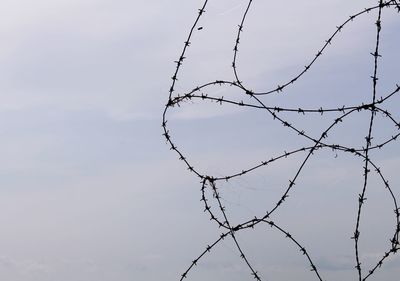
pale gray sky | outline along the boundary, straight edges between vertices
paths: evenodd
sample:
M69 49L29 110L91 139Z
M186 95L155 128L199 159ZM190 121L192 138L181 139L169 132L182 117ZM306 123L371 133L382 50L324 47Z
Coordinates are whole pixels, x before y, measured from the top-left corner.
M0 206L0 279L10 281L102 281L177 280L194 258L221 233L202 210L199 182L169 149L161 135L161 116L177 58L202 1L52 0L3 0L0 4ZM352 234L356 215L357 197L362 187L362 162L347 155L325 151L311 162L298 183L296 192L276 220L295 234L310 251L326 280L355 280ZM246 85L256 90L270 89L289 79L307 64L338 25L352 15L377 1L255 1L242 40L238 69ZM170 125L177 143L201 170L217 175L241 170L305 143L300 143L262 112L252 112L231 107L190 103L170 112ZM294 87L288 88L284 95L265 98L267 104L313 107L361 103L371 98L372 53L374 46L376 13L370 12L345 29L312 70ZM200 25L205 28L195 33L177 88L180 93L215 79L233 79L231 64L236 30L247 1L211 0ZM258 171L222 187L225 203L234 220L239 221L261 214L274 203L298 166L300 156ZM279 235L263 226L253 231L239 234L239 238L255 266L266 280L312 280L308 265L295 248ZM390 199L378 179L372 178L365 215L362 260L366 266L373 264L389 246L394 218ZM190 274L190 280L251 280L248 269L243 265L233 244L227 239ZM383 96L399 83L399 14L385 8L382 35L382 60L379 94ZM369 117L361 114L339 128L330 136L332 141L363 146ZM393 143L374 156L399 197L398 178L399 154L398 143ZM335 116L301 118L297 114L286 117L317 135ZM393 257L371 280L395 280L400 273L400 257ZM391 123L381 117L375 138L381 140L397 133ZM386 106L399 119L398 96ZM230 96L229 89L210 89L210 93ZM272 128L278 137L269 135Z

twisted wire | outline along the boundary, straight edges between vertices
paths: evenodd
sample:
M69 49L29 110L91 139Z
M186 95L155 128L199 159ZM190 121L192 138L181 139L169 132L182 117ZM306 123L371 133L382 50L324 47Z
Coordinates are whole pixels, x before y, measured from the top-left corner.
M301 254L305 256L317 279L322 281L323 279L317 265L311 257L311 253L291 234L273 221L272 216L286 201L309 160L315 155L318 150L328 149L350 154L363 160L363 185L357 199L357 211L353 236L354 244L355 267L359 281L365 281L375 273L391 255L396 254L400 248L399 238L400 228L400 211L394 191L380 168L371 157L371 151L378 150L390 143L397 141L400 133L395 134L379 143L373 143L375 118L377 112L390 120L396 130L400 130L400 122L394 118L391 112L384 108L384 104L400 93L400 86L396 84L391 91L377 99L377 89L379 69L379 63L382 58L380 51L383 22L383 12L384 8L393 9L400 13L400 1L396 0L385 1L380 0L376 6L366 8L352 15L335 29L333 33L323 44L316 54L304 68L291 79L271 89L259 92L252 91L241 82L237 60L239 53L239 46L249 12L255 0L248 0L239 24L233 50L233 58L231 66L233 71L233 77L232 81L224 80L215 80L196 87L186 93L174 94L179 75L186 56L187 49L191 46L192 40L196 30L202 30L198 26L206 11L209 0L205 0L200 8L188 35L179 58L175 62L176 66L169 92L169 97L163 112L162 123L163 135L171 150L175 152L190 172L194 174L201 180L201 200L204 206L204 210L209 216L211 221L215 222L223 231L217 239L211 243L194 259L181 276L180 280L187 278L196 265L220 243L228 237L232 239L240 257L254 279L263 280L261 276L239 242L236 234L242 230L254 228L259 225L265 224L277 231L298 247ZM222 176L214 176L203 173L193 166L185 154L176 146L168 125L168 110L189 101L196 102L206 101L264 111L285 128L310 141L311 145L297 148L291 151L282 153L251 167L244 168L239 172ZM334 108L297 108L269 106L263 102L262 96L280 93L304 76L334 41L340 32L358 18L372 11L378 11L375 23L376 28L375 49L370 53L373 57L372 92L371 102L357 105L345 105ZM270 164L298 154L305 154L295 174L289 181L282 195L272 208L266 210L262 216L253 218L233 226L222 202L220 193L217 184L222 181L227 182L234 178L238 178ZM360 229L363 208L367 200L366 195L369 184L369 180L371 172L375 172L390 196L393 205L395 226L389 247L375 265L366 272L360 261ZM332 129L344 122L352 115L364 111L370 114L367 134L365 138L365 147L350 147L337 143L328 143L327 138ZM337 114L336 118L329 125L320 135L314 136L290 123L281 116L285 111L304 115L309 114L319 115L330 114ZM246 98L250 98L251 103L234 100L221 96L212 96L201 92L210 86L229 86L240 90ZM218 208L212 208L210 202L215 202ZM212 196L207 195L207 191L211 192Z

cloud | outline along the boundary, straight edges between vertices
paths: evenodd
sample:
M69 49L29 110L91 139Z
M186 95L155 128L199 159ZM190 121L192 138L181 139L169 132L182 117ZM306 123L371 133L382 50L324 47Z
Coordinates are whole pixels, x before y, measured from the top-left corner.
M2 102L0 110L22 110L47 106L73 110L104 110L117 119L130 120L153 117L158 110L157 106L151 107L163 94L162 89L167 87L155 74L154 79L157 83L150 81L153 69L164 70L165 82L168 76L166 63L159 66L160 61L164 60L166 53L161 49L157 39L162 34L158 24L164 20L166 15L162 13L162 3L137 4L130 1L121 1L117 3L108 1L41 1L34 3L23 1L6 1L0 13L3 23L0 35L7 44L3 44L0 50L0 59L2 63L0 95Z
M317 268L321 268L322 270L335 271L342 271L353 270L354 268L354 257L350 256L331 256L327 257L321 257L316 259L315 263L317 267Z

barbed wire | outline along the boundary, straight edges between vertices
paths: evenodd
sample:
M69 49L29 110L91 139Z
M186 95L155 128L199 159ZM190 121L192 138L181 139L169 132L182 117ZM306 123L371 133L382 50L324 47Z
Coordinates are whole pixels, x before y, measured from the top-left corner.
M233 60L231 65L233 72L233 80L215 80L196 87L186 93L174 95L180 69L186 58L187 49L191 46L191 42L194 32L203 28L197 26L205 13L209 0L205 0L202 5L192 26L185 42L181 54L176 62L176 68L173 75L168 100L163 113L162 127L164 136L171 149L175 152L190 172L196 175L201 181L201 200L204 205L204 210L209 216L223 231L217 239L206 247L191 263L181 276L180 280L185 279L201 259L209 253L224 239L230 237L253 278L257 280L262 280L261 276L248 257L235 235L242 230L253 228L260 224L267 224L280 233L298 247L301 254L305 256L313 272L318 280L323 280L317 266L304 246L287 231L278 225L272 220L272 216L286 201L309 160L318 150L327 149L347 153L362 159L363 163L363 185L357 199L357 212L353 234L355 267L359 281L365 281L376 272L390 256L396 254L400 249L399 237L400 229L400 209L391 186L380 168L371 157L371 151L378 150L399 138L400 132L378 143L373 142L375 118L378 112L392 122L394 129L400 130L400 122L394 118L390 111L383 107L389 100L400 93L400 86L396 84L391 91L378 99L377 94L377 87L379 76L379 63L382 58L380 51L383 15L383 8L394 9L400 14L400 1L396 0L386 1L380 0L376 6L366 8L359 12L352 15L340 25L336 27L335 31L324 43L309 63L294 77L270 90L258 92L253 91L244 85L240 78L237 62L239 51L239 46L249 12L254 1L249 0L243 14L238 28L233 51ZM176 146L169 128L167 114L170 108L178 106L187 101L204 101L215 102L223 105L228 104L251 109L266 111L274 120L289 130L296 132L298 136L309 140L312 144L306 147L300 147L290 151L279 154L252 167L244 169L240 172L216 177L202 173L192 165L185 154ZM372 98L370 102L351 106L345 105L335 108L297 108L268 106L261 100L262 96L281 92L298 81L315 63L329 46L333 44L335 37L354 20L372 11L378 11L375 23L376 28L375 47L371 54L373 58L373 73L370 77L372 81ZM282 195L272 208L265 211L263 216L254 218L235 225L231 221L222 202L221 197L217 184L222 181L228 182L232 179L243 176L260 168L268 166L272 163L301 153L305 156L295 174L290 180ZM389 246L377 263L365 273L360 260L361 214L367 199L366 194L371 172L376 174L391 198L393 206L395 226ZM327 142L327 137L334 127L343 122L355 113L364 111L369 113L369 122L368 131L365 137L365 147L352 147ZM329 126L317 137L311 135L291 124L280 115L284 112L290 112L304 115L309 114L322 115L326 113L334 113L338 114ZM242 101L231 100L222 96L213 96L201 92L210 86L229 86L239 90L254 103L246 103ZM211 202L215 202L216 206L211 206Z

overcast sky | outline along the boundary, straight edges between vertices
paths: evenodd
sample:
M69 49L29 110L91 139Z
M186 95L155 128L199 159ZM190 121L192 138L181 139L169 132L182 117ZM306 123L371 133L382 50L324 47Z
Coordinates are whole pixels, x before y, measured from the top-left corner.
M102 281L177 280L195 258L220 235L220 230L202 210L199 179L189 173L162 137L161 119L175 65L202 0L139 1L117 0L2 0L0 4L0 240L0 279L10 281ZM296 191L275 219L308 248L325 280L356 280L353 235L357 207L357 198L362 189L362 160L346 154L324 151L313 158L296 186ZM260 91L271 89L289 80L307 65L340 23L377 1L308 1L254 1L243 35L238 63L240 74L248 88ZM291 149L308 144L277 124L262 111L252 111L206 103L188 103L169 112L170 127L177 144L200 170L215 175L237 172ZM371 99L373 64L376 10L359 18L339 35L310 72L281 96L268 96L263 100L270 105L314 108L368 103ZM200 24L204 29L196 31L177 85L177 92L181 93L210 81L234 79L231 67L235 34L247 1L238 0L210 0L206 13ZM261 215L275 203L305 155L299 155L268 169L260 170L221 187L226 208L237 223ZM264 280L316 280L298 249L268 227L260 226L253 231L239 234L238 238ZM363 235L361 257L366 272L389 247L395 221L392 202L376 174L371 180L361 231ZM399 14L393 9L384 9L381 46L382 60L379 69L378 96L385 96L400 83L400 33ZM190 280L251 281L251 275L228 238L200 262L198 267L190 273ZM332 143L360 147L364 145L370 115L360 112L330 135ZM389 181L396 196L400 196L398 172L400 151L397 143L392 143L372 155ZM316 137L337 115L302 117L295 114L285 116ZM395 280L400 276L400 257L393 256L370 280ZM374 134L375 141L385 140L398 132L389 119L379 116ZM384 106L399 120L399 97L395 96ZM230 88L208 88L208 93L230 96Z

